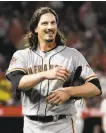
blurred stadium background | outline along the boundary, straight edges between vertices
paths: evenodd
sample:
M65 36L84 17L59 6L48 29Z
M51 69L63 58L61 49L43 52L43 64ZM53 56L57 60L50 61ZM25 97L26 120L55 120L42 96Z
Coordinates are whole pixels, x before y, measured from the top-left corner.
M8 67L11 58L14 52L19 49L23 49L25 43L23 39L24 35L27 33L28 29L29 21L31 18L34 11L38 8L42 6L48 6L52 8L56 11L59 16L59 28L64 32L66 36L68 41L67 43L69 47L73 47L79 50L85 57L97 75L100 81L102 88L103 93L101 97L97 97L90 99L85 99L82 101L77 101L76 106L78 110L77 116L76 127L77 130L76 133L103 133L103 127L104 115L106 115L106 104L102 108L102 104L106 98L106 2L104 1L66 1L30 1L32 2L26 1L0 1L0 125L1 125L0 129L0 133L22 133L23 120L21 112L21 107L20 94L17 94L12 90L11 85L5 78L5 73ZM79 103L83 102L83 104Z

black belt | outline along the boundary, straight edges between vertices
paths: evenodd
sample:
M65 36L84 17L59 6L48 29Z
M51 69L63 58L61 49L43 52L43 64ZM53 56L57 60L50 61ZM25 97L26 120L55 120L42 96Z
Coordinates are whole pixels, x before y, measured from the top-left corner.
M57 115L51 116L53 115L47 116L29 116L27 115L25 116L32 120L43 122L43 123L55 121L65 118L66 118L66 115Z

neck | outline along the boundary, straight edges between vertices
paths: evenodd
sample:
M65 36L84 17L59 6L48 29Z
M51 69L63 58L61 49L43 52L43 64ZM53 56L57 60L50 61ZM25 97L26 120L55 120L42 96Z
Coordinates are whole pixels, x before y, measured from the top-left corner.
M49 43L40 42L39 45L40 50L43 51L48 51L52 49L56 46L56 44L53 40L53 42Z

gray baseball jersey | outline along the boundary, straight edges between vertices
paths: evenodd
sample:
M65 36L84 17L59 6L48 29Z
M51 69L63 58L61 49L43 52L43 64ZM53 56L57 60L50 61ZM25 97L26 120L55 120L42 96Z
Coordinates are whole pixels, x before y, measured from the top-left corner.
M27 48L23 50L18 50L18 51L14 53L13 57L8 69L7 74L13 71L18 70L22 71L26 74L32 74L37 73L51 69L57 66L64 66L70 73L70 74L75 71L75 70L78 66L82 66L82 71L81 76L85 81L86 82L92 79L96 78L95 74L89 65L86 60L81 53L76 50L77 49L66 47L68 46L59 46L47 52L46 53L41 51L38 47L37 50L32 50L29 48ZM24 91L21 92L22 102L22 110L24 115L52 115L59 114L74 115L76 112L75 106L73 102L70 100L66 101L65 103L58 106L51 107L51 105L46 103L46 98L50 93L52 91L57 89L63 85L63 81L61 80L56 80L58 79L54 80L45 80L39 83L32 88L28 90Z

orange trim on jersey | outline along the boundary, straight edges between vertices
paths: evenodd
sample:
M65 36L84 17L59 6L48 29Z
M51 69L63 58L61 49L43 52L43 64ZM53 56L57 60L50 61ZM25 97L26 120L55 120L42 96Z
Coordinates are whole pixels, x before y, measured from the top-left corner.
M7 71L6 75L13 71L18 70L22 71L26 74L27 73L26 70L25 70L21 68L15 68L9 71Z
M72 129L72 133L75 133L74 126L74 122L72 118L71 117Z
M88 81L92 79L97 78L95 75L90 75L92 76L87 77L85 81L87 82Z

